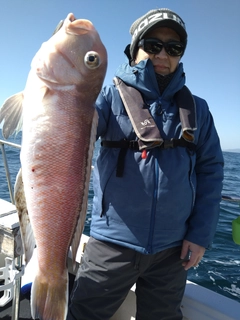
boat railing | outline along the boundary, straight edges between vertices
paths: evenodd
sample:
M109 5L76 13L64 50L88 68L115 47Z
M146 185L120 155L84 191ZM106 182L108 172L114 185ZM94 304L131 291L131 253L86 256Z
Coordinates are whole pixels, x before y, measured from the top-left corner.
M21 277L24 271L24 268L22 268L22 255L12 259L14 260L9 259L9 266L6 266L4 271L6 272L5 276L12 279L12 281L5 279L4 283L1 287L0 291L4 291L3 299L5 296L5 300L2 300L4 306L9 300L13 299L12 306L12 320L19 320L19 309L20 297L21 281ZM21 145L6 141L0 139L0 144L3 161L6 176L8 187L9 193L11 200L12 204L15 204L14 198L14 194L11 181L11 177L5 148L5 145L16 148L21 149ZM10 275L14 275L14 277L10 277ZM1 268L2 271L4 268ZM7 261L7 257L5 260Z
M3 162L5 170L6 177L8 186L9 193L11 200L12 203L15 204L14 197L14 195L12 187L11 178L8 163L6 154L5 145L6 145L20 149L21 149L21 145L9 142L2 140L0 140L0 145L2 153Z

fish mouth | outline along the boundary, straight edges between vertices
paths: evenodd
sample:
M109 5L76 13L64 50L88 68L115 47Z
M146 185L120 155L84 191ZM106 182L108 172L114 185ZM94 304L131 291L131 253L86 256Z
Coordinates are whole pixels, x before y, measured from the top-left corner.
M62 27L65 23L66 28L67 29L65 29L67 33L75 35L80 35L88 33L89 31L93 31L94 29L92 22L86 19L76 19L73 13L69 13L66 19L67 20L60 20L60 21L56 27L52 35L56 34Z
M69 13L67 19L71 22L75 21L76 19L73 13Z
M81 34L85 34L89 32L94 30L94 27L91 21L86 19L76 19L73 13L69 13L67 17L68 24L66 29L68 33L79 35Z
M64 20L60 20L60 21L56 27L52 35L56 34L62 27L64 23ZM76 20L76 19L73 13L69 13L71 14L68 14L67 19L70 23Z

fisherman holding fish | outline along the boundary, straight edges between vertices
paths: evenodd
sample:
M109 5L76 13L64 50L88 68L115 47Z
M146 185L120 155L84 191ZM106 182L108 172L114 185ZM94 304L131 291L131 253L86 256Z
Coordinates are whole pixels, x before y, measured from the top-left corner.
M136 320L183 319L180 307L185 287L188 269L198 265L206 249L211 247L218 220L223 176L223 158L217 133L206 101L191 94L185 86L185 76L181 60L187 45L187 33L183 20L171 10L163 8L149 11L133 23L130 29L132 41L125 51L129 61L121 65L116 72L115 85L106 86L101 92L96 103L99 118L97 136L101 138L101 148L94 170L94 195L90 239L86 247L82 261L76 277L67 319L107 320L116 312L126 297L131 287L136 283L137 312ZM133 106L136 100L139 107Z

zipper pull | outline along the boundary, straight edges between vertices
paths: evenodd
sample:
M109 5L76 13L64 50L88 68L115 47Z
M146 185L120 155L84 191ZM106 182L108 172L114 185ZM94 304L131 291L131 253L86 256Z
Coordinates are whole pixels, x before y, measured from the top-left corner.
M145 149L143 150L141 155L142 159L146 159L147 157L147 150Z

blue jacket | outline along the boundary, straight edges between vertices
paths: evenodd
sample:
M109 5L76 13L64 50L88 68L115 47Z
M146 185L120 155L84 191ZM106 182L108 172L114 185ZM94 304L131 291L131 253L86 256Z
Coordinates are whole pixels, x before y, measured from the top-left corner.
M170 247L181 245L184 239L207 248L211 245L218 221L221 197L223 174L223 158L218 137L211 114L206 101L194 95L197 111L197 129L194 133L196 152L190 152L187 148L179 147L163 150L159 148L154 148L148 151L146 159L142 159L141 152L128 149L126 156L123 177L116 177L116 170L119 148L113 148L101 147L95 166L93 179L94 193L91 228L90 234L97 239L111 242L134 249L145 254L153 254ZM181 62L174 76L161 96L151 60L144 60L132 67L127 63L120 66L116 73L125 83L139 90L142 94L144 101L149 105L149 109L160 131L162 138L168 140L181 137L181 125L178 108L173 98L174 94L184 86L186 80ZM96 107L99 115L98 136L103 140L137 139L134 131L123 105L117 89L113 85L104 87L97 100Z

